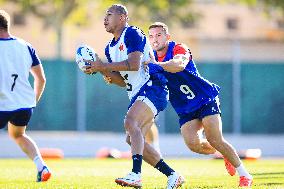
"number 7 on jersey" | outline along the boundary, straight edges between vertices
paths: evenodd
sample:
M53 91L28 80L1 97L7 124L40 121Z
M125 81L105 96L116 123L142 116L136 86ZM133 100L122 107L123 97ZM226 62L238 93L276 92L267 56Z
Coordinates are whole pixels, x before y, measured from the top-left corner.
M13 83L11 87L11 91L13 91L16 83L17 77L18 79L18 74L13 74L10 76L15 78L14 79Z

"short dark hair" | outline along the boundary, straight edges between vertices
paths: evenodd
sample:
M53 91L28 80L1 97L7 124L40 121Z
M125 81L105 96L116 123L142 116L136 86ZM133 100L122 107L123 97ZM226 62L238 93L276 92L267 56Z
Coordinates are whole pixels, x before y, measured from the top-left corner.
M9 14L5 11L4 10L0 10L0 30L3 30L8 31L10 23L10 18Z
M165 31L166 34L169 34L168 26L164 23L160 22L155 22L151 24L148 29L160 27L161 28Z
M114 9L116 13L121 14L128 16L128 11L126 7L124 5L120 4L114 4L110 7Z

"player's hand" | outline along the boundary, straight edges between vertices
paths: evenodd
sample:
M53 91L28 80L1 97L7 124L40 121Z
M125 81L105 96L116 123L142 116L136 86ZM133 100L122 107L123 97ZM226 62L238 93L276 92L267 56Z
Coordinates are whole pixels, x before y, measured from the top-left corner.
M104 81L105 79L106 84L111 84L112 82L112 81L111 77L104 75L103 76Z
M105 70L104 66L105 68L105 65L98 56L96 53L95 57L96 55L96 61L86 60L84 58L84 61L89 63L90 64L89 66L85 66L85 71L83 71L87 74L91 74L95 72L105 71L103 70Z
M148 60L143 62L144 68L145 71L147 69L147 65L150 63L157 64L157 61L156 61L154 56L150 53L149 55L150 57Z
M182 68L182 69L186 69L185 68L189 61L189 57L185 55L179 54L176 55L172 58L177 61L174 61L176 65Z
M149 55L150 57L147 61L143 62L144 65L148 65L150 63L157 64L157 60L156 62L154 55L153 57L153 54L150 53Z

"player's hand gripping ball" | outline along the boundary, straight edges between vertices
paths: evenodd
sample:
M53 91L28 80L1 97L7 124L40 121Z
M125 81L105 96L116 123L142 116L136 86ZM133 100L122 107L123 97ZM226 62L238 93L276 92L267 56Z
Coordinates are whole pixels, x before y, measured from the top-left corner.
M76 62L80 70L82 70L84 73L85 69L86 71L85 66L89 66L90 64L90 63L83 61L86 60L96 61L96 54L92 47L91 47L87 45L82 45L80 46L79 46L76 52Z

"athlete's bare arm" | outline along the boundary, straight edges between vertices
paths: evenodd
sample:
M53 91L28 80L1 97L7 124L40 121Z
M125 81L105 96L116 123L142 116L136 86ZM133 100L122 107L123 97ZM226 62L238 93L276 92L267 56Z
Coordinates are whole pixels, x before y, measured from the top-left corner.
M119 72L101 72L101 75L102 73L104 79L107 84L115 84L121 87L125 87L126 85L125 81L124 83L124 78L121 76Z
M36 97L36 102L38 102L39 101L42 94L44 90L46 82L46 80L43 68L41 64L37 65L32 67L30 73L31 71L31 73L34 78L34 89Z
M190 59L190 55L186 54L176 54L171 60L163 62L156 62L153 58L150 60L143 63L146 64L153 63L161 66L165 71L173 73L179 72L184 70L188 63Z
M161 66L165 71L173 73L179 72L184 70L189 61L189 56L181 54L179 54L172 57L174 58L170 60L165 62L157 62L157 64Z
M121 71L138 71L139 69L141 58L142 53L138 51L134 51L136 52L129 53L127 59L119 62L105 63L102 62L98 56L97 55L96 61L86 60L85 61L91 64L90 66L86 66L86 70L85 73L89 74L95 72L102 72Z

